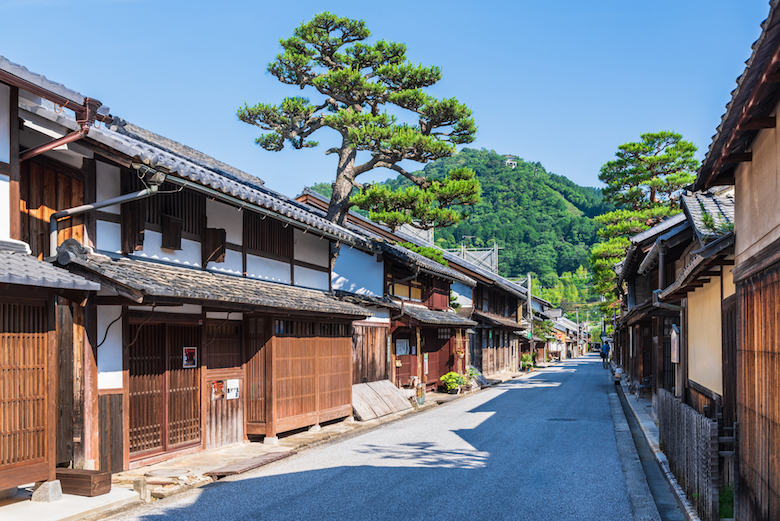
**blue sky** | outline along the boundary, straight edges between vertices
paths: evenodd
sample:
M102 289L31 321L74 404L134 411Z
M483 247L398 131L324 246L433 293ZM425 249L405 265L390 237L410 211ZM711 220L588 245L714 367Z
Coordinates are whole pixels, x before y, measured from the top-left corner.
M303 151L266 152L252 142L261 130L237 121L235 110L245 102L279 102L285 95L299 95L301 91L281 84L264 70L279 50L278 39L288 36L303 21L324 10L365 20L373 36L406 43L412 62L442 66L444 79L430 91L440 97L454 96L472 108L479 130L476 142L467 146L515 154L584 185L598 186L598 168L613 157L619 143L638 140L641 133L672 129L697 144L703 157L768 11L768 0L598 0L443 2L424 0L388 2L344 1L321 2L304 0L295 2L124 0L0 0L0 55L110 106L112 113L143 127L186 144L264 179L269 187L291 196L317 181L332 181L336 157L323 155L333 138L317 135L321 147ZM386 169L359 178L380 180L395 175Z

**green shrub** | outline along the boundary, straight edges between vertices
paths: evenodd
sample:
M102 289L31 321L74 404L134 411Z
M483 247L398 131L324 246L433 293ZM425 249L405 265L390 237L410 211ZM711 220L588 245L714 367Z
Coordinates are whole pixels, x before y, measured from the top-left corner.
M460 386L466 385L468 382L464 376L456 372L450 372L440 377L440 381L444 384L447 390L457 389Z

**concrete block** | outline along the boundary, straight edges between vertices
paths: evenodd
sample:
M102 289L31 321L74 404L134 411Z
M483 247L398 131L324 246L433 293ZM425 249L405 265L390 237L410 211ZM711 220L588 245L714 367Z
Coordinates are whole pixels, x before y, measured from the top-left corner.
M32 496L32 501L37 502L53 502L62 499L62 490L60 480L54 480L52 481L40 482L36 483Z
M312 426L307 430L310 432L315 433L320 431L321 430L321 426L318 424Z
M276 446L280 443L279 442L278 437L274 436L275 437L270 437L266 436L263 440L263 444L267 445Z
M133 480L133 490L139 494L140 499L144 501L148 501L149 494L147 488L147 482L145 478L141 478Z

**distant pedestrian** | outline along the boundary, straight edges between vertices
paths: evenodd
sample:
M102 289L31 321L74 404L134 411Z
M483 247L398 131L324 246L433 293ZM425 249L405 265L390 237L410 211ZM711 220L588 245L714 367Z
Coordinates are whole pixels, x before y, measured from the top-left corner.
M602 359L603 368L608 368L609 364L608 365L609 349L609 344L605 343L602 346L601 350L600 355Z

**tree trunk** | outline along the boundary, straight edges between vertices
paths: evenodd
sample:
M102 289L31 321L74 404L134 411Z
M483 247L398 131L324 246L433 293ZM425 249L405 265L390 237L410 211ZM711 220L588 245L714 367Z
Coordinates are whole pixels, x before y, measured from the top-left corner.
M349 199L351 191L353 187L354 173L354 165L356 157L356 150L349 147L347 143L343 143L339 155L339 162L336 179L332 185L333 189L332 195L327 214L328 219L340 225L344 225L349 209Z

